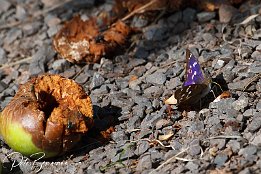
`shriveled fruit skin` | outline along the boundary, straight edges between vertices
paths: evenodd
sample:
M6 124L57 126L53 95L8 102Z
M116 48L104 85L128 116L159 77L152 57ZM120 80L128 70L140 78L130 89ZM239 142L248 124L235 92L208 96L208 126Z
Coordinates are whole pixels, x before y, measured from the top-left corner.
M67 79L57 75L50 75L46 74L32 79L26 83L20 86L16 94L9 104L4 109L0 116L0 133L9 146L16 151L26 156L37 158L41 157L46 158L53 157L64 153L73 148L80 140L82 135L88 131L93 126L93 113L91 100L89 96L85 93L83 88L72 80Z

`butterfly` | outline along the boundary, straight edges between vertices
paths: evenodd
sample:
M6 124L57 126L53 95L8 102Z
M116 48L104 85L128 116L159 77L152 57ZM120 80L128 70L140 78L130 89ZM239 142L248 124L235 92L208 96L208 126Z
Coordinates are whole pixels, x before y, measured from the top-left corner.
M207 95L211 90L211 85L212 81L211 78L206 75L205 74L202 70L195 56L187 49L186 52L186 69L185 82L184 82L182 87L175 91L175 97L177 100L178 105L191 105L196 104L199 100Z

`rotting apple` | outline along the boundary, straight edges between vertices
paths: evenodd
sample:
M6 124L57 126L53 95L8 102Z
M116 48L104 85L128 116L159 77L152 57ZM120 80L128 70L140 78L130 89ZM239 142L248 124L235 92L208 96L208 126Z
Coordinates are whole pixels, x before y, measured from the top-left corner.
M46 158L52 157L63 154L74 147L80 140L82 135L88 131L93 125L93 112L91 100L82 87L72 80L57 75L45 74L32 79L20 86L16 94L9 104L5 107L0 116L0 133L9 146L16 151L26 156L34 158L39 158L39 156Z

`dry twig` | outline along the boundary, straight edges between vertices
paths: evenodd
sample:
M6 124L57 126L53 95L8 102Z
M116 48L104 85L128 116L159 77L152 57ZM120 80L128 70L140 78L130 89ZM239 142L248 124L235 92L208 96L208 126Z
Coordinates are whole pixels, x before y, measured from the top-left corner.
M19 64L26 63L27 63L32 60L32 57L29 57L22 59L15 62L5 64L1 65L0 70L4 69L5 68L11 67Z

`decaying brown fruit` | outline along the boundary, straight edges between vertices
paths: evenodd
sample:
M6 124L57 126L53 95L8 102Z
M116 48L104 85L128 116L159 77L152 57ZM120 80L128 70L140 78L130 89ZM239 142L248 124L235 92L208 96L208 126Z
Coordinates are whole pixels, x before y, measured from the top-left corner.
M37 153L43 152L46 158L62 154L71 149L80 141L81 136L89 130L93 125L93 111L90 97L85 93L83 88L72 80L64 78L58 75L42 75L32 79L19 87L18 91L12 100L4 109L0 116L0 133L3 137L5 141L10 147L26 156L35 155L32 157L38 157Z

